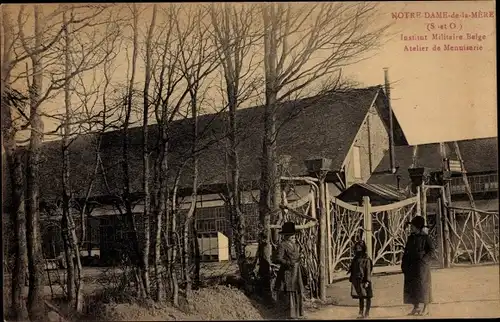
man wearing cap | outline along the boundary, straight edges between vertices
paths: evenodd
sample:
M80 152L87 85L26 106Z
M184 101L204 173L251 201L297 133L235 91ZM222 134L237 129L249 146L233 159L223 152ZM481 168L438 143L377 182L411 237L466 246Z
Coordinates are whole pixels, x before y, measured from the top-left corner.
M429 236L425 231L425 219L421 216L415 216L410 223L411 233L406 243L401 266L404 276L404 304L413 304L413 309L409 315L429 315L429 305L432 300L430 263L435 249L432 241ZM421 311L420 304L424 304Z

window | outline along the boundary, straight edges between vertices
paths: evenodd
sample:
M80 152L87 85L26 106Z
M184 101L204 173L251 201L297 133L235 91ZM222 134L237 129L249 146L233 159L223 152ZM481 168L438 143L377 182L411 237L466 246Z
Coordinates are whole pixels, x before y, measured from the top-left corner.
M361 178L361 167L360 152L360 148L356 146L354 146L353 149L353 160L354 174L354 178Z

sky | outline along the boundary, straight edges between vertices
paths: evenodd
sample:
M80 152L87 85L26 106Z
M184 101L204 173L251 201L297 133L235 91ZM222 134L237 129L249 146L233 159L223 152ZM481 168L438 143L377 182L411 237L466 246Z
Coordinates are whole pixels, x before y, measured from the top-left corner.
M394 35L375 56L348 68L346 72L367 85L383 82L383 67L389 68L389 77L392 84L391 96L393 109L410 143L419 144L497 136L496 51L496 18L432 18L431 13L444 12L469 13L479 11L487 12L495 10L495 1L421 1L417 2L384 2L381 8L385 14L385 19L394 23ZM426 31L431 22L435 27L447 24L448 30L440 29L437 33L464 35L468 33L487 36L483 41L402 41L401 36L428 35L428 40L433 32ZM411 45L432 46L446 43L453 44L482 45L483 51L460 52L446 51L434 52L404 51L405 45ZM392 14L400 12L421 12L421 18L393 19ZM453 23L457 26L462 25L462 32L449 30Z
M495 1L419 1L417 2L380 2L380 24L391 23L390 36L386 37L382 46L376 51L371 52L369 57L360 62L345 68L343 74L364 86L383 84L384 80L383 68L388 68L391 85L392 107L411 145L497 136L496 61L496 17L471 17L476 12L488 13L495 10ZM445 44L454 45L482 46L482 50L470 51L444 51ZM474 40L432 40L432 33L441 37L474 37ZM422 48L427 47L427 51L405 51L405 46ZM47 120L45 129L49 130L53 125ZM432 50L435 45L440 46L442 51ZM414 38L427 40L403 40ZM62 105L55 102L53 106ZM450 17L442 17L446 13Z

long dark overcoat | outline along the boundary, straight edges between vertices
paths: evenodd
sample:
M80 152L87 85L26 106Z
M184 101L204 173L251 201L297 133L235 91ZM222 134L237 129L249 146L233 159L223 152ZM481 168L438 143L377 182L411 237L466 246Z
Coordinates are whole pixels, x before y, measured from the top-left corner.
M404 304L415 304L422 303L427 304L432 301L432 290L430 265L435 249L431 239L427 234L420 232L422 233L412 233L408 238L405 248L401 266L404 276Z
M281 265L276 277L275 288L278 293L279 302L283 305L282 312L285 318L291 318L293 319L302 317L304 315L303 300L304 287L300 262L300 249L298 245L285 240L279 245L276 258L276 262Z
M276 262L281 265L276 277L275 290L278 291L296 291L303 293L304 289L300 261L300 249L298 245L285 240L279 245L276 257Z

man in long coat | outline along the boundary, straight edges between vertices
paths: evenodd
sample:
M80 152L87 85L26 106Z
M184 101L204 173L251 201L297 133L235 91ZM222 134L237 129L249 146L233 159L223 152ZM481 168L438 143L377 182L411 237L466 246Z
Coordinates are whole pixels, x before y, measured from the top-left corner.
M404 276L404 304L413 304L413 309L409 315L429 315L429 305L432 300L431 276L430 263L435 250L433 243L428 234L422 230L426 227L424 218L420 216L415 216L411 222L411 233L407 241L405 248L401 266ZM420 304L423 304L423 309L420 311Z
M303 306L303 298L304 286L302 276L300 261L300 249L295 239L296 230L294 222L287 222L283 224L280 234L283 236L283 240L279 246L276 258L276 262L281 266L276 276L275 289L278 293L279 303L282 305L287 318L295 319L303 317L304 313Z

